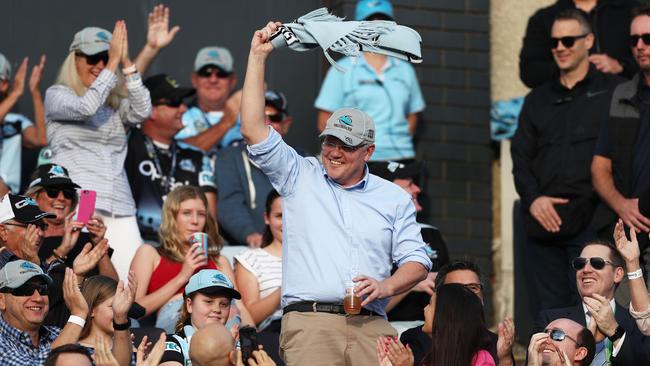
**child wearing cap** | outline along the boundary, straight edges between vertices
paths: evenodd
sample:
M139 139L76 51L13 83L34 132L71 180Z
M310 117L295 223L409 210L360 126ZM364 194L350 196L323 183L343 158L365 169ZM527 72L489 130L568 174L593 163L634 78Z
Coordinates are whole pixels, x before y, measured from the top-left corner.
M205 269L198 272L191 277L183 292L183 304L180 310L180 316L175 328L175 334L167 336L165 351L160 364L168 362L170 366L177 364L181 366L186 365L189 360L189 347L191 338L195 331L208 324L217 322L223 325L227 323L233 299L241 299L241 295L234 287L232 283L224 273L213 269Z

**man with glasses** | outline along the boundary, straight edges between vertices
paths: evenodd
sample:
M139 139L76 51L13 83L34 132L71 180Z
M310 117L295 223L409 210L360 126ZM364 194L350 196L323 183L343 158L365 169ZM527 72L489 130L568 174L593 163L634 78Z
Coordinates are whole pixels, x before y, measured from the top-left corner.
M216 216L216 189L214 181L214 163L200 151L181 147L174 136L184 127L181 119L187 108L183 99L195 94L194 88L181 88L174 79L164 73L147 78L143 84L149 89L153 106L151 115L142 123L141 128L132 128L128 140L128 151L125 161L125 169L136 206L138 226L143 240L155 244L158 240L158 230L161 224L161 212L165 196L177 186L190 185L201 187L206 195L211 213Z
M595 350L595 343L594 336L587 328L572 320L564 318L560 318L555 320L547 325L543 332L537 333L532 336L529 344L527 366L564 366L568 365L581 366L589 366L594 358Z
M519 124L511 145L515 186L521 200L521 216L526 235L523 264L530 272L526 278L529 295L528 301L529 317L533 318L543 309L568 306L577 301L574 274L566 264L577 255L582 244L597 235L590 224L597 198L591 185L590 163L601 125L606 119L613 87L622 79L614 75L601 73L589 62L589 49L593 46L594 38L589 23L580 10L570 9L559 14L553 24L550 36L550 48L560 73L552 80L532 90L526 97L519 119Z
M2 355L2 365L11 366L29 366L42 365L52 349L65 344L76 343L83 328L88 314L88 306L78 287L73 271L68 269L63 284L65 302L70 311L71 315L63 329L42 325L49 309L48 294L53 281L41 268L33 263L23 260L17 260L7 263L0 271L0 335L0 355Z
M246 144L241 141L219 151L217 156L216 179L217 187L219 187L219 208L227 214L221 216L219 220L224 238L232 245L246 245L250 247L260 247L262 243L262 237L265 227L264 219L265 203L268 195L273 188L269 179L256 165L251 163L246 150ZM283 93L273 90L266 90L265 95L265 123L270 126L283 137L288 133L293 120L289 113L287 100Z
M648 237L650 230L650 210L642 208L650 199L650 139L650 63L650 5L646 4L635 10L629 32L629 45L640 70L633 79L618 86L612 96L609 117L603 126L592 161L593 186L600 197L601 201L594 218L594 224L602 237L612 238L616 221L620 217L626 226L636 230L642 257L642 265L647 271L648 265L644 253L650 244Z
M367 164L375 149L375 126L372 118L359 109L345 108L335 111L328 120L320 137L322 141L321 161L313 157L304 158L284 142L279 133L265 123L264 73L266 61L273 48L269 37L278 30L279 24L270 22L264 28L255 32L251 44L241 103L242 132L248 144L249 157L269 178L273 186L283 198L283 279L281 304L284 312L280 340L281 357L287 365L377 365L377 358L368 356L375 353L377 336L395 336L396 332L387 320L384 309L390 297L407 291L425 278L432 264L425 250L411 197L401 188L368 172ZM348 298L357 297L358 308L352 310L343 306L344 293L351 288L353 292ZM391 263L396 263L399 269L391 275Z
M229 98L235 87L237 82L234 70L234 61L229 50L222 47L204 47L197 54L194 64L194 70L191 76L191 82L196 91L196 97L189 106L182 119L184 127L176 136L178 140L204 151L215 150L228 146L233 142L243 139L239 130L240 126L238 117L240 94L236 93Z
M576 272L576 282L581 301L576 305L568 307L552 309L542 311L535 325L535 332L540 332L549 328L548 324L555 319L564 318L570 319L590 329L596 340L596 354L592 365L601 365L608 361L613 365L638 365L645 364L650 358L650 340L641 334L628 310L615 301L614 296L616 289L625 275L623 258L611 242L595 240L586 244L578 257L573 260L572 265Z

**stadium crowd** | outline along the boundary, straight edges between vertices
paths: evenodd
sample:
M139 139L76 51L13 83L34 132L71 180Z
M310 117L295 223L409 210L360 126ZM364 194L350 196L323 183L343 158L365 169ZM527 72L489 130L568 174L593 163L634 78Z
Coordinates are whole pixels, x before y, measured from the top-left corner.
M149 15L146 44L132 60L126 23L118 19L112 31L90 26L75 33L55 83L41 95L40 79L47 59L43 56L27 78L27 59L12 73L11 63L0 54L0 119L2 123L0 227L0 361L3 365L260 365L390 365L465 366L514 365L515 326L511 318L500 319L494 333L486 325L484 279L476 262L452 257L437 227L418 221L423 163L415 159L413 137L424 102L413 67L406 60L370 52L337 62L347 70L329 69L315 104L321 151L314 155L283 141L293 121L286 95L265 85L265 67L274 50L271 40L283 31L283 24L269 21L252 35L242 90L237 90L236 64L228 49L210 44L197 51L189 87L183 87L169 73L142 77L159 52L176 39L179 27L169 27L170 8L157 4ZM529 342L526 365L650 365L650 298L646 284L650 238L650 175L644 173L650 142L650 6L626 0L561 0L531 16L520 56L522 81L534 89L526 97L512 145L513 172L521 203L526 245L530 312L538 318L534 335L517 335ZM354 19L380 25L396 19L389 0L359 0ZM48 148L49 161L40 161L27 182L20 182L20 146ZM11 111L28 85L34 108L33 120ZM618 303L619 293L625 293L630 303Z

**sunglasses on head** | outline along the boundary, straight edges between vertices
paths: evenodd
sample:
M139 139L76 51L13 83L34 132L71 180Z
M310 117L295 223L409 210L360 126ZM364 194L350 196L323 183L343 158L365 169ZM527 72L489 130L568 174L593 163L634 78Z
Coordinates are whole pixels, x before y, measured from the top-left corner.
M207 66L202 68L196 73L201 77L210 78L214 73L219 78L225 78L229 77L232 73L227 72L217 67L209 66Z
M109 52L101 52L94 55L88 55L81 53L77 53L76 56L85 58L86 63L89 65L95 65L99 63L101 60L105 64L107 64L109 58L108 53Z
M601 270L607 265L614 265L613 262L604 259L600 257L594 257L588 258L582 257L578 257L573 260L572 265L575 270L579 270L584 269L588 261L590 263L591 267L597 270Z
M48 197L53 199L58 197L59 193L59 192L63 192L63 195L65 199L73 199L75 195L75 190L71 188L66 188L46 187L48 188L43 188L46 193Z
M549 334L550 338L555 341L562 341L566 338L570 339L571 340L578 345L578 341L566 334L563 330L555 328L553 329L545 329L544 332L548 334Z
M164 98L163 99L159 99L158 101L152 103L153 106L166 106L175 108L180 107L183 103L183 99L179 98L174 98L170 99Z
M643 34L639 35L630 35L629 38L630 46L632 47L636 47L638 43L639 39L641 39L646 46L650 46L650 34Z
M581 39L587 36L589 33L585 34L576 36L567 36L558 38L554 37L551 37L551 49L556 49L561 41L562 44L565 48L569 48L573 47L576 41L576 40Z
M284 114L282 113L278 113L274 114L267 114L265 115L268 120L272 122L278 123L283 121L284 117Z
M13 289L6 287L0 290L0 292L5 293L9 293L15 296L32 296L37 289L39 294L46 297L49 293L49 286L44 283L26 283L19 287Z

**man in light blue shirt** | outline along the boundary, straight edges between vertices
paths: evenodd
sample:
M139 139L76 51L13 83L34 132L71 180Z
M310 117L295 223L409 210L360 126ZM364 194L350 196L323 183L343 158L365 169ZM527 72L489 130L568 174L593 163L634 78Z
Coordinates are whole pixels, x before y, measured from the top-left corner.
M283 264L282 303L284 312L280 345L282 357L287 365L323 364L376 365L375 351L377 336L397 334L385 318L384 308L391 296L407 291L426 277L431 265L415 219L416 211L409 195L398 186L369 173L366 164L374 151L375 124L368 115L358 109L346 108L334 112L322 133L322 165L315 157L304 158L284 142L276 131L265 125L264 104L264 68L267 57L274 47L267 41L279 24L269 23L266 28L256 32L252 42L242 100L242 133L247 142L250 159L268 176L273 186L283 196ZM363 298L359 315L346 316L342 305L346 283L353 283L355 295ZM400 268L393 274L389 273L394 262Z

